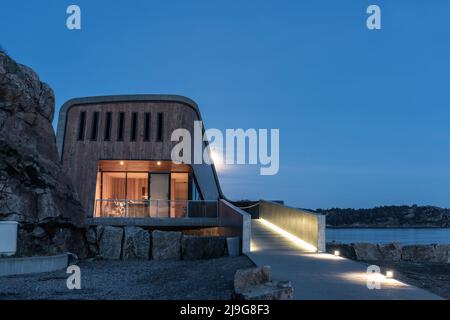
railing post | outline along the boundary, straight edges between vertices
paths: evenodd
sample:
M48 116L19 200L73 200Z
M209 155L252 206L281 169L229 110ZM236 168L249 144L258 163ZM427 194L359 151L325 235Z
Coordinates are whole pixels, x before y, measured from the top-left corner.
M159 200L156 200L156 217L160 218L159 217Z

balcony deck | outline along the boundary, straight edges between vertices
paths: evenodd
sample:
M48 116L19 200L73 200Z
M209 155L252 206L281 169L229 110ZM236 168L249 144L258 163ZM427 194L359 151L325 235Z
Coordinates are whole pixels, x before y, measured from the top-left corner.
M118 217L100 217L98 218L89 218L88 221L89 225L94 226L98 226L102 225L107 226L138 226L143 227L180 228L203 227L219 227L219 218L206 218L202 217L188 218L152 218L146 217L142 218Z

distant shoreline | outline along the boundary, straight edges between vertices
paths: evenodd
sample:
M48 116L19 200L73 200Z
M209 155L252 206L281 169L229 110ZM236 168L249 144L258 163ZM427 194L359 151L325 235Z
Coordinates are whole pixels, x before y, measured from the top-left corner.
M327 225L326 228L329 229L449 229L450 231L450 227L430 226L335 226Z

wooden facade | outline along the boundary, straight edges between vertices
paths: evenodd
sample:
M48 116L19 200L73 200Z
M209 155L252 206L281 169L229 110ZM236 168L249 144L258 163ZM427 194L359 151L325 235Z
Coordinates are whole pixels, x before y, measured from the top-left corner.
M194 121L200 121L201 117L197 107L192 101L184 97L174 96L142 95L138 96L120 96L85 98L70 100L60 110L57 138L58 147L63 166L72 178L75 188L88 216L92 216L95 198L97 174L101 160L132 160L135 165L139 164L138 160L171 161L171 149L177 142L171 142L171 134L175 129L182 128L189 130L193 138ZM197 182L201 192L206 200L216 200L221 197L221 192L214 166L205 164L189 166ZM176 165L169 170L176 171Z

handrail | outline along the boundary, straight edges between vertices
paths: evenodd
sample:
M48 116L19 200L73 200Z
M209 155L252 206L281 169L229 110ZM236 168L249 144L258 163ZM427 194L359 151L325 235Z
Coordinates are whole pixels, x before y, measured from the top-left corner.
M94 217L111 217L158 218L197 218L201 217L218 218L218 200L157 200L111 199L95 199Z

